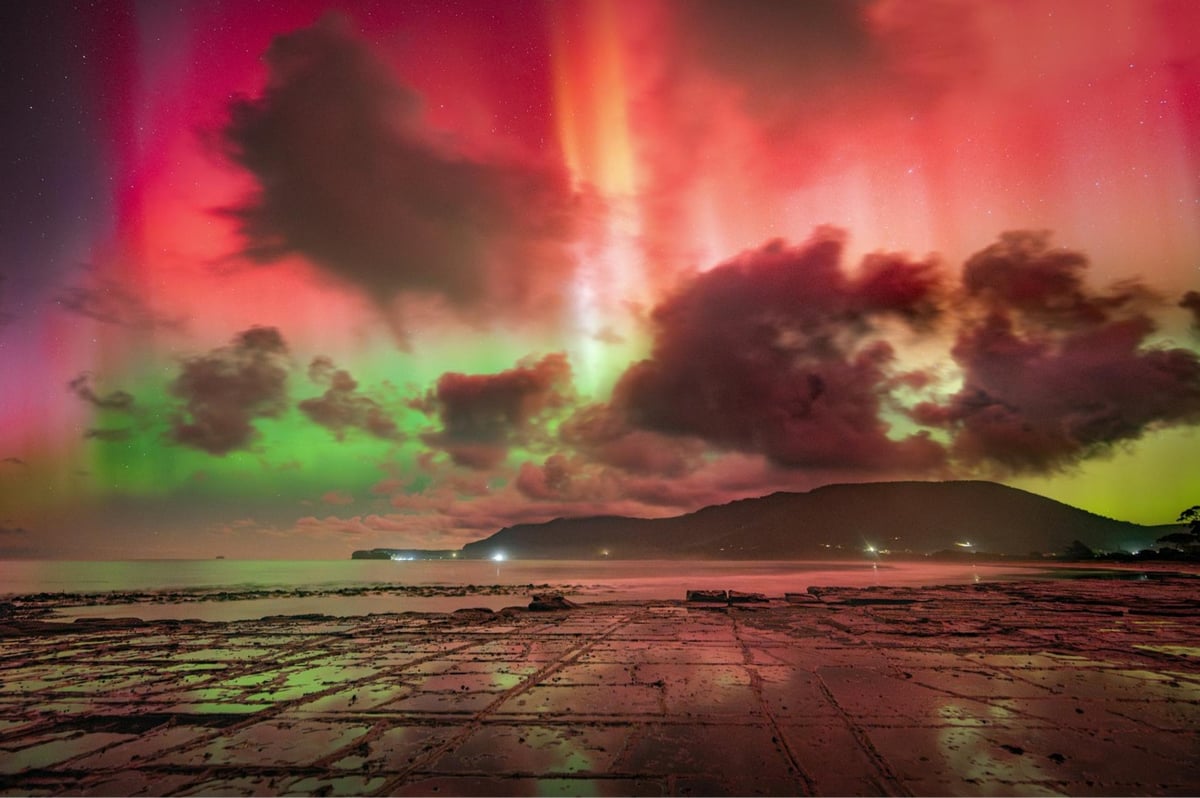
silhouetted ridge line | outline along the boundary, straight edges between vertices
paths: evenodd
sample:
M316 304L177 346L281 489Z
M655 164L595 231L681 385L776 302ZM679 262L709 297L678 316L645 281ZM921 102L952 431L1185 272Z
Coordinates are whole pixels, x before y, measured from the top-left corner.
M1149 545L1157 535L1156 528L1110 519L1019 489L985 481L838 483L802 493L783 492L706 507L683 516L655 519L602 516L557 519L543 523L514 525L463 547L463 556L479 558L497 555L521 559L670 558L717 559L795 559L859 556L873 550L894 555L924 555L940 551L979 552L1015 556L1062 551L1076 539L1097 550L1131 550Z

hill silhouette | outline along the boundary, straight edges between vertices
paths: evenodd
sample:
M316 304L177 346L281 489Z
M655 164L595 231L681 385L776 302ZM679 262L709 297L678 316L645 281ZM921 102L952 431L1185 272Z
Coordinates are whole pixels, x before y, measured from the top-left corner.
M1132 550L1151 545L1162 529L1103 517L1026 491L986 481L952 481L944 482L895 482L828 485L805 493L783 492L706 508L678 517L651 519L605 516L557 519L546 523L513 525L463 547L464 557L485 558L497 554L518 559L671 558L702 559L796 559L861 556L869 547L897 554L923 555L943 550L973 551L1014 556L1061 551L1077 540L1096 550Z

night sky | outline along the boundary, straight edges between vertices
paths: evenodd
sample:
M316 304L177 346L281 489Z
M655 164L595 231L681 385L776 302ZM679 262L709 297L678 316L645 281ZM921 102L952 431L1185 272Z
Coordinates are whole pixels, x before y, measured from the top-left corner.
M321 0L2 4L0 198L0 557L341 557L370 546L453 548L513 523L589 514L673 515L738 498L854 480L992 478L1122 520L1165 524L1200 498L1200 3L1179 2L746 2L325 2Z

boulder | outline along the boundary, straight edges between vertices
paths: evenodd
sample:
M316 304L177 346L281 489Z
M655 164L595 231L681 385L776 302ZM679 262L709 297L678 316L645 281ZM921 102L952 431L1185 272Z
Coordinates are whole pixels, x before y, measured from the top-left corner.
M577 607L576 604L568 600L560 593L542 593L532 595L532 600L527 608L532 611L543 611L568 610Z

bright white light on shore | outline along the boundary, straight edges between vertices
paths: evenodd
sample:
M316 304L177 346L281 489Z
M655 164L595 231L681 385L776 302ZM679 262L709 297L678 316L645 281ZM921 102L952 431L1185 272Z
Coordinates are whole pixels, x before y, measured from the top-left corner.
M967 541L965 542L955 542L956 546L964 548L970 548L974 545L971 542Z
M875 546L871 545L867 545L865 549L867 553L876 553L877 550Z
M491 558L493 561L500 562L506 560L506 555L502 552L495 552Z

